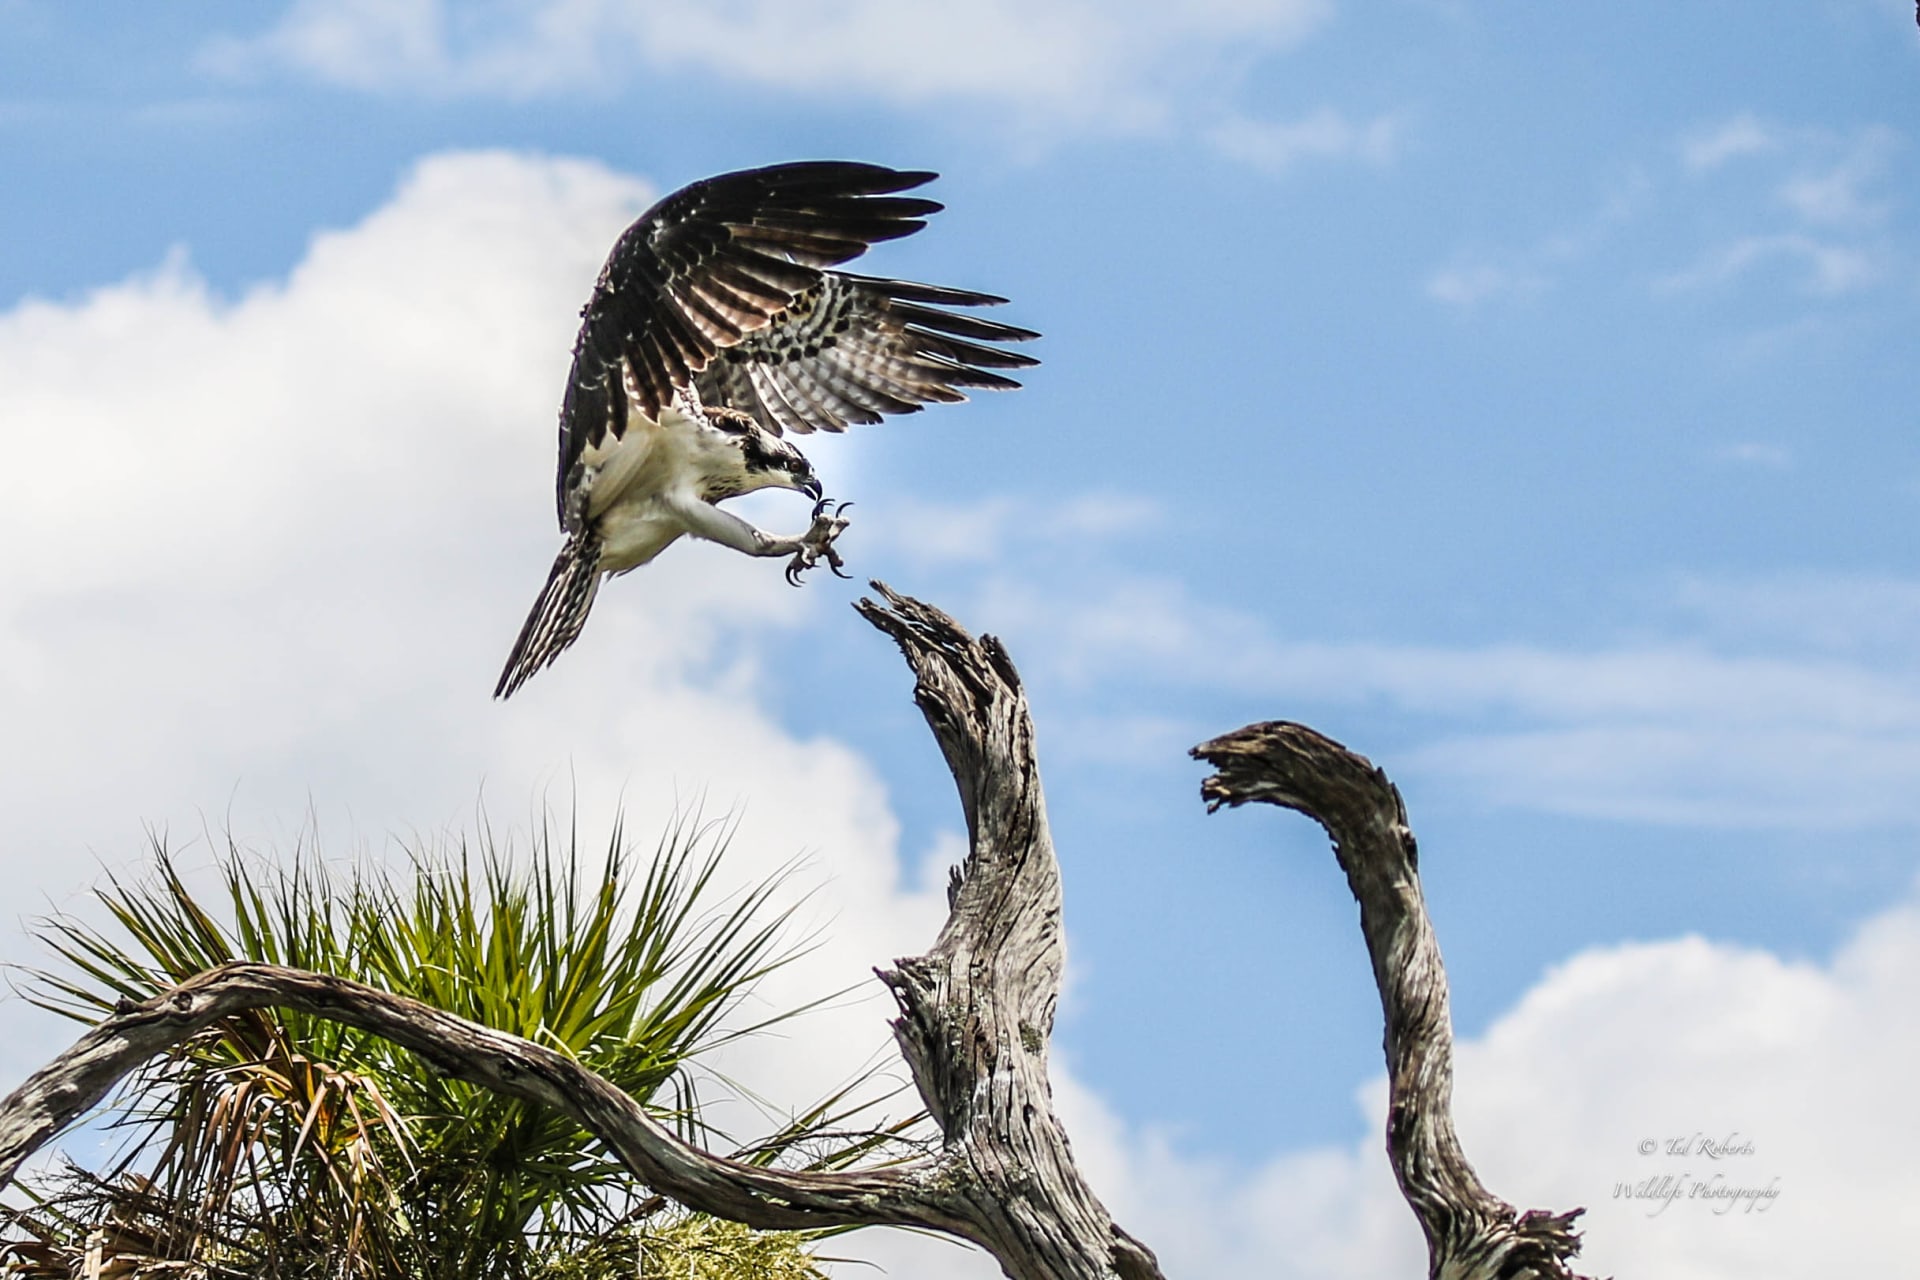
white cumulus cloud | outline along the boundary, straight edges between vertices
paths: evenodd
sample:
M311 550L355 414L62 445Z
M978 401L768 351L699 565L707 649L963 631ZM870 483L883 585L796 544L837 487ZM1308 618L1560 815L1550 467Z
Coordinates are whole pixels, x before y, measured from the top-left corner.
M690 545L607 592L579 648L506 705L489 700L494 675L558 543L549 501L554 417L579 309L609 242L653 194L645 184L585 162L478 152L438 156L420 163L389 202L355 226L318 235L288 276L231 299L214 295L179 254L150 272L67 303L27 302L0 317L0 760L0 799L10 816L0 864L10 889L5 959L31 960L18 914L73 901L101 862L121 868L141 861L146 822L167 829L176 845L229 822L243 842L288 846L311 808L325 849L343 854L396 833L471 828L482 790L499 826L523 829L544 796L564 812L577 794L584 840L597 845L623 805L633 838L648 846L675 812L704 800L708 816L739 816L727 876L749 882L804 856L794 887L822 889L806 918L831 927L807 963L769 984L767 1000L800 1002L870 978L870 966L924 948L941 916L940 897L902 872L897 822L874 768L842 743L796 738L762 708L757 647L817 607L757 561ZM822 1014L816 1037L749 1047L728 1061L742 1078L787 1103L809 1101L887 1045L882 1000ZM49 1053L68 1030L12 999L0 1004L0 1066L16 1077ZM884 662L891 646L846 618ZM776 517L804 523L804 502Z
M1692 937L1587 950L1554 968L1486 1032L1457 1044L1456 1119L1466 1154L1490 1189L1520 1208L1585 1209L1580 1274L1659 1277L1663 1280L1800 1280L1808 1275L1885 1273L1908 1254L1904 1208L1920 1195L1920 1175L1907 1155L1920 1137L1920 1112L1906 1083L1920 1039L1920 905L1909 900L1864 923L1830 959L1812 963ZM1355 1091L1371 1135L1355 1145L1285 1152L1262 1164L1234 1165L1184 1151L1160 1135L1131 1128L1071 1084L1059 1092L1078 1155L1120 1223L1153 1246L1169 1276L1265 1275L1290 1280L1363 1280L1424 1273L1425 1244L1389 1173L1384 1150L1385 1076ZM864 1246L898 1273L938 1280L986 1280L998 1270L980 1256L898 1238Z

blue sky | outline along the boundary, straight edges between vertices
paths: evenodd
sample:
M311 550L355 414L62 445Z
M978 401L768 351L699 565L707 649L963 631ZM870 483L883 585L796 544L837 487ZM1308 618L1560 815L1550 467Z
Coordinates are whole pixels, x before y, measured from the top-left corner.
M658 192L727 168L824 155L936 169L946 213L866 268L1007 294L1006 319L1045 331L1027 388L810 446L830 493L856 501L848 563L1004 637L1029 681L1066 879L1074 975L1056 1042L1117 1181L1201 1166L1285 1186L1327 1150L1362 1169L1374 1145L1379 1022L1349 899L1315 830L1273 812L1204 816L1187 746L1252 719L1303 719L1386 765L1408 796L1463 1036L1507 1083L1551 1075L1513 1046L1581 973L1703 994L1676 1025L1718 1026L1712 967L1852 992L1870 943L1909 928L1920 823L1920 370L1915 158L1920 36L1903 2L1832 0L1789 6L1221 0L1174 9L1129 3L630 3L0 4L0 549L0 720L16 726L1 790L17 823L0 856L38 901L68 902L100 863L136 860L145 822L191 833L209 813L270 844L312 813L339 848L471 822L476 795L508 824L555 787L594 812L700 794L756 815L745 834L769 857L816 855L854 968L915 948L959 815L896 658L845 606L859 590L688 547L609 588L580 647L503 709L483 696L552 552L549 448L574 313L615 230ZM1570 1066L1599 1128L1568 1138L1593 1158L1504 1195L1599 1200L1655 1094L1618 1094ZM1728 1066L1759 1079L1729 1123L1786 1128L1782 1096L1826 1086L1809 1022L1754 1033ZM1833 1167L1787 1168L1781 1206L1864 1203ZM1579 1024L1612 1045L1651 1035L1654 1002L1625 1000ZM1894 1004L1848 1060L1914 1033L1911 1002ZM1755 1230L1742 1274L1793 1255ZM804 514L770 499L753 513L778 529ZM1722 1275L1707 1249L1673 1275Z

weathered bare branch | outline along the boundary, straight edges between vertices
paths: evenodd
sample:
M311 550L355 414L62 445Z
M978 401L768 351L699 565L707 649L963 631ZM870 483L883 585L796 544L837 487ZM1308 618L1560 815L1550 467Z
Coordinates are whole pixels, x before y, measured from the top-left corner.
M1459 1280L1580 1280L1565 1264L1580 1248L1572 1223L1582 1211L1520 1213L1484 1187L1461 1151L1452 1119L1452 1040L1447 979L1420 886L1416 843L1398 789L1369 761L1307 727L1289 722L1258 723L1199 745L1191 753L1218 769L1201 786L1210 810L1257 801L1294 809L1324 826L1361 910L1361 925L1385 1012L1390 1094L1387 1148L1400 1188L1421 1224L1429 1246L1430 1276Z
M1161 1276L1152 1252L1117 1227L1080 1175L1052 1106L1046 1056L1064 963L1059 870L1048 831L1029 713L1017 674L1002 645L990 635L974 640L947 614L875 583L885 605L863 600L857 607L868 620L894 637L917 678L915 696L959 786L971 838L968 857L949 885L950 916L932 951L880 974L900 1002L895 1037L947 1139L946 1155L983 1243L1016 1280L1069 1280L1109 1276L1145 1280Z
M9 1182L21 1163L62 1128L92 1108L126 1073L213 1023L248 1009L274 1007L299 1010L382 1036L421 1055L443 1074L556 1108L596 1135L648 1186L704 1212L767 1228L905 1222L952 1231L955 1224L915 1197L916 1184L931 1173L927 1162L856 1172L821 1174L760 1168L716 1157L680 1140L646 1114L631 1097L567 1056L412 1000L341 978L271 965L231 964L197 975L167 992L109 1017L0 1103L0 1187Z
M764 1228L882 1225L920 1226L976 1242L991 1252L1014 1280L1161 1280L1152 1252L1115 1226L1076 1168L1051 1102L1045 1060L1063 964L1059 872L1049 838L1026 703L1015 670L997 640L970 637L944 613L875 584L885 604L861 601L861 614L896 640L917 678L916 696L956 778L972 839L970 853L949 887L950 916L931 951L880 973L900 1005L895 1036L945 1140L937 1155L908 1164L852 1172L796 1172L756 1167L712 1155L674 1137L617 1087L562 1054L409 999L340 978L268 965L225 965L109 1017L0 1103L0 1188L44 1142L97 1104L123 1075L210 1024L245 1010L270 1006L295 1009L377 1034L409 1048L446 1075L559 1109L601 1140L644 1184L697 1210Z

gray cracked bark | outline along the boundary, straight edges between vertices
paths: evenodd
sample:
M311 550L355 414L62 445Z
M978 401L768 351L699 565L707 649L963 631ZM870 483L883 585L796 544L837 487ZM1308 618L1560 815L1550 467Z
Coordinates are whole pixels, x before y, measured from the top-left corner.
M955 776L971 836L970 853L949 886L950 915L931 951L880 973L900 1005L895 1037L945 1141L937 1155L875 1170L823 1173L758 1168L718 1157L681 1141L610 1083L554 1051L414 1001L336 977L267 965L224 965L106 1019L0 1103L0 1188L47 1140L95 1106L126 1073L213 1022L251 1008L293 1008L379 1034L418 1053L446 1075L556 1108L596 1135L649 1187L697 1210L763 1228L912 1225L968 1239L989 1250L1013 1280L1161 1280L1152 1252L1116 1226L1080 1174L1052 1105L1045 1057L1063 964L1058 867L1050 844L1026 701L1013 666L997 640L971 637L944 613L873 583L884 603L860 601L861 614L896 640L916 677L915 696Z
M1580 1280L1565 1263L1580 1250L1572 1223L1584 1210L1520 1212L1483 1186L1460 1148L1451 1115L1452 1043L1447 980L1418 877L1418 851L1401 796L1380 768L1308 727L1288 722L1265 722L1245 727L1197 746L1190 753L1217 769L1201 786L1210 811L1251 802L1274 804L1303 813L1326 829L1361 912L1361 925L1383 1006L1391 1093L1386 1145L1398 1184L1424 1231L1429 1246L1429 1275L1438 1280Z
M880 973L900 1004L895 1036L933 1115L947 1138L947 1154L977 1235L1015 1280L1092 1276L1145 1280L1161 1275L1152 1252L1115 1225L1076 1168L1064 1130L1053 1113L1046 1058L1064 962L1059 869L1048 831L1031 723L1018 675L997 638L971 639L947 614L874 584L887 603L859 602L861 615L894 637L917 678L915 696L959 786L970 837L970 853L949 884L950 916L930 953Z

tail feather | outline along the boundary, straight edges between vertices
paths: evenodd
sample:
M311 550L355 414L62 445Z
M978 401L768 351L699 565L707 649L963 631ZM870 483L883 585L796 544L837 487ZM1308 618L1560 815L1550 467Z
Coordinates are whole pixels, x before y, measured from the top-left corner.
M537 672L549 665L580 636L600 582L598 539L586 536L570 539L555 560L548 579L521 630L494 692L495 699L508 698Z

